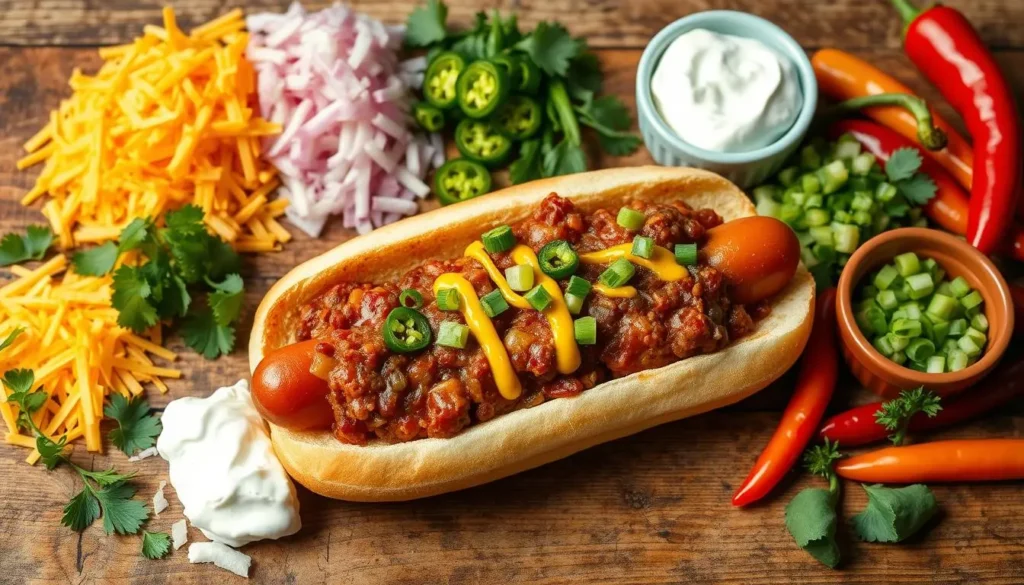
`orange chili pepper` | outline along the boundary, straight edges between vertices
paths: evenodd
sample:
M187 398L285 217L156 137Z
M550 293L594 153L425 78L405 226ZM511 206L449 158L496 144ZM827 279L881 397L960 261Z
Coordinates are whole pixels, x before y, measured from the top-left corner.
M971 439L932 442L906 446L885 448L839 461L835 468L838 475L846 479L866 483L916 483L990 481L1024 479L1024 439Z

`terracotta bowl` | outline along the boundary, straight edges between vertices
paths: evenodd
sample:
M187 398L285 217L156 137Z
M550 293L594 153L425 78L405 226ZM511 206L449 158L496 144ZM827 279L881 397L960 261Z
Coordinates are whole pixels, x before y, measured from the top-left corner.
M842 272L837 291L837 316L843 354L854 375L867 388L885 398L895 397L900 391L923 385L940 395L952 394L972 385L990 372L1006 351L1014 328L1014 312L1008 285L992 262L985 256L964 241L940 231L921 228L905 228L884 233L864 243L852 256ZM879 353L861 331L854 316L855 295L862 277L892 260L896 255L912 251L922 258L933 258L946 270L948 280L962 275L984 298L984 310L989 323L988 342L980 359L963 370L938 374L929 374L900 366Z

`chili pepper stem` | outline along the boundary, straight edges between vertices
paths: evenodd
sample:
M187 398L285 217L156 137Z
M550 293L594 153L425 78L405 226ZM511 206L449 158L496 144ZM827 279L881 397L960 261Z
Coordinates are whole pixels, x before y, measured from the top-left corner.
M830 502L833 507L838 503L840 492L840 480L838 475L833 470L828 475Z
M893 93L887 93L853 98L840 103L834 107L837 113L846 113L858 111L864 108L884 105L901 107L909 111L916 118L918 141L929 150L940 150L947 145L947 137L945 132L935 125L931 112L927 104L923 99L909 94Z
M908 0L890 0L894 7L900 15L905 25L909 25L923 11L916 7Z

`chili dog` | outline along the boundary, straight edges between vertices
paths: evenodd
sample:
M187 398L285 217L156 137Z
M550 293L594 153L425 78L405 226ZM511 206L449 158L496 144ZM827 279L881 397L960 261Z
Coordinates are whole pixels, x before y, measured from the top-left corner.
M309 489L330 497L366 501L411 499L469 487L531 468L605 441L735 402L762 388L789 369L804 347L811 325L814 281L799 265L799 242L785 223L754 215L753 205L734 185L714 174L696 170L644 167L593 172L535 182L413 218L351 241L294 269L271 289L257 311L250 344L254 401L270 425L275 449L288 472Z

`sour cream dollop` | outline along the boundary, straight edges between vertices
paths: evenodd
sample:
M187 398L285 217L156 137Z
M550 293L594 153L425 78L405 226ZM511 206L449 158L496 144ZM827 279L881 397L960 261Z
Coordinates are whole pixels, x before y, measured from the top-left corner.
M803 102L802 92L793 62L758 40L716 33L705 29L695 29L680 35L667 49L656 67L651 84L653 99L664 120L680 138L691 144L707 150L732 153L750 151L770 145L783 136L799 115Z
M169 403L162 418L163 430L157 442L158 453L170 463L170 481L184 507L184 515L211 540L235 547L263 539L276 539L296 533L300 528L299 504L294 486L274 453L268 432L252 401L248 382L243 380L231 387L221 388L205 399L188 397Z

